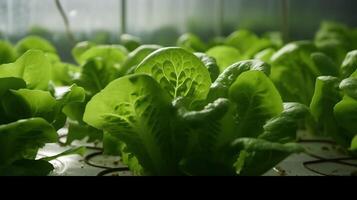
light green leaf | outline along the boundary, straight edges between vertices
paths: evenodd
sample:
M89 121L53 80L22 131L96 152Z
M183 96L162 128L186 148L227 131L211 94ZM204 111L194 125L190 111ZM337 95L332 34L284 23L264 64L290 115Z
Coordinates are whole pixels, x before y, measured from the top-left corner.
M235 166L236 168L237 174L244 176L262 175L287 157L288 156L293 153L299 153L304 151L303 147L295 143L287 143L285 144L270 142L261 139L245 138L239 138L232 143L232 146L235 151L240 151L240 154Z
M271 73L270 77L281 94L282 98L285 102L297 102L309 105L314 92L315 80L321 73L314 63L311 57L311 53L316 51L315 46L311 42L307 41L297 41L299 42L290 43L286 45L274 54L271 59Z
M88 41L82 41L84 42L80 42L76 44L74 48L73 48L71 52L73 56L77 63L81 63L81 58L82 54L91 48L95 46L96 45L92 42Z
M128 150L125 144L121 145L121 159L123 163L127 165L131 172L135 175L140 175L145 174L145 170L143 168L140 164L138 160L133 154L133 153L128 152Z
M123 75L128 74L134 72L138 64L146 57L151 53L163 47L156 45L142 45L130 53L129 53L128 57L123 64L123 65L119 70L119 74Z
M243 30L236 31L227 37L225 44L234 47L239 50L239 51L242 55L241 58L244 59L251 59L254 55L255 54L262 50L273 46L273 44L270 39L262 38L260 38L254 34L254 33L247 30L241 29Z
M117 138L113 136L109 133L104 132L103 135L103 152L105 155L120 156L122 153L123 145L126 145Z
M256 43L259 39L255 34L247 30L241 29L243 30L236 31L230 34L227 38L225 42L225 44L232 46L236 48L241 52L243 53L247 51L252 45L252 44Z
M150 174L163 175L177 174L176 163L176 159L172 152L172 146L171 142L174 136L170 129L170 117L172 114L171 103L171 99L168 93L162 89L158 83L150 76L143 74L136 74L120 78L112 82L104 89L93 97L87 105L83 120L94 127L109 133L113 136L118 138L126 144L129 152L133 153L140 163Z
M339 64L343 61L344 57L348 51L353 49L353 42L351 36L351 31L346 25L339 23L327 21L323 21L318 31L316 32L314 41L317 47L327 55L332 58L335 62Z
M73 84L65 91L64 91L62 95L57 97L57 102L58 100L61 105L62 106L66 106L72 103L77 103L84 102L85 100L85 90L81 87L80 87L75 84Z
M345 95L343 99L338 103L335 105L334 110L334 115L339 125L348 131L344 131L340 133L346 136L351 139L354 137L357 132L357 122L356 124L357 118L357 101L350 97Z
M14 77L23 78L27 84L28 89L34 89L47 90L49 82L51 78L51 64L46 57L44 53L38 50L29 50L14 63L8 64L0 65L0 78L5 77Z
M58 97L58 101L61 103L62 107L62 111L68 118L81 124L83 124L83 114L87 103L91 97L87 95L85 95L85 90L82 88L74 84L66 91L64 92L62 96Z
M83 123L83 116L85 109L85 107L88 101L89 101L89 97L87 95L87 99L83 102L75 102L68 104L67 105L63 107L62 112L70 119L78 122Z
M193 52L205 52L207 48L205 44L198 36L192 33L185 33L178 38L177 42L177 46L178 46L188 51Z
M52 66L51 75L51 84L53 84L57 86L69 85L73 83L74 76L75 78L80 71L80 67L67 63L61 62L61 61L60 57L56 54L52 53L45 53L45 55L48 59L50 62Z
M271 58L274 54L276 51L276 50L272 48L269 48L265 49L261 51L256 54L255 53L254 59L257 59L267 63L269 63Z
M340 89L344 91L347 95L357 100L357 78L353 77L349 78L342 80L339 86Z
M3 64L10 63L15 61L17 56L16 52L10 43L6 41L0 41L0 65Z
M145 73L150 75L160 84L162 88L168 92L173 99L180 97L184 97L187 99L188 105L192 106L195 102L200 101L205 99L208 93L211 82L209 72L202 62L193 54L186 51L180 48L172 47L160 49L152 53L139 64L136 70L136 73Z
M17 90L15 89L25 88L26 86L26 84L22 79L18 78L10 77L8 78L0 78L0 124L8 123L12 121L12 120L7 117L9 116L6 116L6 113L4 109L2 101L3 101L3 96L5 95L12 89Z
M321 76L316 79L315 91L310 105L311 113L317 123L317 129L318 133L327 136L331 136L338 140L339 140L340 131L336 123L336 120L333 114L333 109L336 104L340 101L342 97L341 98L340 92L338 88L339 81L336 77L326 76Z
M357 70L349 77L352 77L357 78Z
M210 74L211 80L212 82L216 80L220 73L219 68L217 64L215 59L214 58L207 55L203 53L194 53L204 64L207 68Z
M70 85L74 82L73 81L77 76L77 75L80 71L80 67L67 63L59 62L57 62L52 64L52 71L51 75L52 79L51 81L57 86L65 86Z
M206 105L202 110L196 111L189 111L182 107L179 102L174 102L174 105L177 109L178 119L175 121L178 127L177 132L187 132L187 138L183 139L185 145L181 145L178 149L184 149L184 158L179 163L181 170L183 170L186 175L230 175L234 174L233 166L231 161L233 156L229 153L228 156L224 150L227 148L227 140L231 139L231 135L227 135L223 127L225 124L221 124L221 120L226 114L231 104L228 99L220 98ZM232 141L230 140L228 144Z
M67 137L66 144L70 145L73 141L77 140L81 140L87 137L88 137L86 141L86 142L90 143L100 141L103 139L103 132L95 128L83 123L74 122L70 121L68 127L68 133ZM106 141L104 140L103 140L104 143Z
M13 161L21 159L33 159L36 154L37 150L41 147L46 143L53 143L57 141L58 137L56 132L52 126L48 122L41 118L31 118L29 119L21 120L8 124L0 125L0 145L2 149L0 152L0 163L5 164L11 164Z
M18 89L27 87L26 86L26 84L23 79L13 77L9 77L7 78L0 78L0 97L2 97L5 93L11 89L17 90Z
M181 119L191 123L203 122L211 118L216 118L218 119L222 117L227 111L229 106L229 102L228 99L220 98L218 99L212 103L207 104L202 110L196 111L190 111L188 110L182 105L177 101L173 103L176 108L178 109L177 113Z
M86 51L81 54L79 59L79 63L82 65L91 60L94 58L100 58L107 64L105 65L110 65L112 67L119 69L121 64L123 63L126 58L128 53L124 46L117 45L98 45L92 47Z
M236 49L232 47L228 46L215 46L207 51L206 54L216 59L218 65L220 70L220 72L222 72L228 67L234 63L239 61L241 59L241 55L239 51Z
M115 79L119 77L118 69L113 66L114 65L109 65L102 61L101 59L97 58L98 59L91 60L84 64L81 71L80 75L74 82L80 86L84 88L88 95L92 96L100 91L109 83Z
M311 57L313 61L319 70L321 74L321 75L328 76L332 76L339 77L340 72L339 71L340 69L338 65L329 57L323 53L319 52L316 52L311 54Z
M29 50L33 49L34 50L40 50L44 52L55 53L56 53L56 50L54 46L48 41L38 36L28 36L18 41L15 47L15 48L18 54L21 55L28 51Z
M122 34L120 37L120 43L127 49L131 52L132 51L139 47L141 45L141 41L140 38L127 34Z
M279 115L267 121L263 128L264 128L264 132L258 138L266 140L272 142L286 143L295 141L297 137L297 132L299 129L299 125L304 123L305 119L310 115L309 108L303 104L295 103L284 103L284 108L283 112Z
M239 151L244 150L248 152L257 151L268 151L273 150L277 151L295 153L304 151L304 149L301 145L294 143L286 143L286 144L270 142L262 139L248 138L239 138L232 142L231 147L236 150L234 151Z
M346 78L350 76L353 72L357 70L357 50L355 50L350 52L346 55L346 56L341 66L342 74L343 77Z
M263 38L267 39L272 43L273 47L278 48L280 48L284 43L282 33L279 31L274 31L270 32L267 32L263 34Z
M263 126L269 119L278 115L283 111L283 104L280 96L278 92L273 84L270 80L263 72L259 71L248 71L241 74L232 85L229 90L229 99L236 104L235 107L237 113L235 117L235 120L238 125L236 130L240 137L256 137L263 132Z
M15 120L22 119L20 118L40 117L46 120L51 123L55 119L57 112L57 102L54 97L52 97L50 93L46 91L36 90L22 89L17 90L11 90L8 94L3 97L2 102L6 116Z
M228 91L230 87L234 82L243 72L251 70L257 71L261 71L268 75L270 74L270 65L267 64L258 60L248 60L246 61L242 61L234 64L230 66L222 72L211 86L208 97L209 101L210 102L220 97L228 97Z

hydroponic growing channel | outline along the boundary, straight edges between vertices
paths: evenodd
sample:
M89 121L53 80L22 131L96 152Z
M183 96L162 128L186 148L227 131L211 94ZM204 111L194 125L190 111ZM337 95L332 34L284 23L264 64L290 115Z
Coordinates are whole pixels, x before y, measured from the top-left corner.
M289 0L251 1L212 0L206 1L166 1L159 0L133 1L117 0L102 2L99 7L98 1L32 0L0 0L0 134L0 176L7 176L102 176L106 175L155 176L228 176L341 175L348 176L357 174L357 30L353 14L357 6L356 2L346 1L330 5L329 15L325 15L323 9L313 12L308 9L302 13L296 12L300 5L310 2ZM97 11L96 17L86 15L91 9ZM327 6L316 2L310 8ZM22 15L16 15L23 9L30 11ZM306 17L312 17L311 21L302 21ZM301 17L300 21L295 21L297 16Z

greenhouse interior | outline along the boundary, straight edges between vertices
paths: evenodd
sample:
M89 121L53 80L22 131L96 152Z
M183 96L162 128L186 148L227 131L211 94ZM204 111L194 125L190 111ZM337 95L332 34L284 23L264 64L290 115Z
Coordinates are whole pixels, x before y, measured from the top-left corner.
M125 0L0 0L0 176L357 176L357 1L351 0Z

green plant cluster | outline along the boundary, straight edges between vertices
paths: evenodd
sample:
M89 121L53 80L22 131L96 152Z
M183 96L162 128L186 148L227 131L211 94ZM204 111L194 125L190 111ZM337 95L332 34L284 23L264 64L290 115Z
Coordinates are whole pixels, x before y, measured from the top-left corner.
M192 33L187 33L178 38L176 47L164 47L152 44L141 44L138 38L128 35L122 36L122 44L112 45L96 44L92 42L80 42L71 50L76 64L62 63L55 48L47 41L37 36L28 36L14 45L4 41L0 43L0 175L46 175L54 169L48 161L53 158L36 159L38 149L48 143L54 143L59 140L56 131L64 127L68 127L67 146L76 140L99 141L103 143L104 153L111 155L118 155L135 175L261 175L293 153L303 152L304 148L297 144L297 132L305 128L312 134L331 138L351 153L357 151L357 31L341 24L327 22L322 24L314 39L307 41L297 41L284 44L279 33L272 32L259 36L247 30L239 30L224 38L218 38L206 43ZM56 93L58 87L65 87L66 91L60 94ZM61 154L76 153L81 149L72 149Z

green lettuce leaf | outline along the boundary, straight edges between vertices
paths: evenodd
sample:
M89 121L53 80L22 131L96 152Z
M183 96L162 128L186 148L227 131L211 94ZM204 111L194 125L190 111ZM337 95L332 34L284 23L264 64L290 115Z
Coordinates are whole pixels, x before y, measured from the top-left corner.
M237 31L236 31L231 34L226 38L225 43L226 45L234 47L239 50L239 51L242 55L241 58L244 59L251 59L255 54L264 49L275 46L271 39L264 38L260 38L252 32L247 30L242 29Z
M14 120L35 117L40 117L46 120L51 123L55 119L57 110L57 101L49 92L40 90L18 89L20 90L12 90L8 93L2 99L2 105L5 112L5 116Z
M103 89L109 83L119 77L119 73L117 67L116 69L114 65L109 65L102 61L102 60L98 58L89 61L85 63L81 70L79 77L74 80L75 83L84 88L87 94L91 96L97 93Z
M337 140L339 140L340 131L333 113L334 113L334 107L342 98L339 91L338 87L339 81L336 77L326 76L319 76L316 80L315 92L310 105L311 113L315 120L317 124L316 125L317 133L324 136L331 136Z
M68 132L66 140L66 144L70 145L73 141L78 140L82 140L86 138L87 136L87 138L86 142L90 143L95 142L102 141L102 139L104 144L105 142L105 138L104 140L103 135L102 131L101 131L86 124L74 121L69 121L68 126ZM106 152L106 148L105 146L105 150Z
M239 62L237 61L241 60L241 56L240 52L236 49L232 47L228 46L216 46L206 51L206 53L207 55L212 57L216 59L218 65L220 70L220 72L222 72L228 67L234 63Z
M106 64L107 65L115 65L114 67L119 69L121 64L124 62L128 53L124 46L117 45L96 45L98 46L93 46L81 54L80 55L78 61L79 59L79 64L83 65L84 64L90 60L94 58L101 58Z
M321 75L326 76L332 76L339 77L340 73L340 69L338 65L329 57L323 53L319 52L316 52L311 54L311 58L321 74Z
M18 89L22 88L26 88L26 84L24 80L20 78L10 77L6 78L0 78L0 100L5 93L11 89L17 90Z
M357 78L353 77L349 78L342 80L339 86L340 89L344 91L347 95L357 100Z
M232 147L233 147L235 151L240 151L240 154L238 160L235 165L237 174L244 176L262 175L263 174L286 158L289 155L293 153L299 153L304 151L303 147L295 143L288 143L284 144L266 141L261 139L247 138L239 138L232 143Z
M207 68L210 74L211 80L212 82L216 80L220 73L219 68L217 64L215 59L214 58L207 55L203 53L194 53L204 64Z
M284 103L284 108L283 112L279 115L268 120L263 128L264 130L263 134L259 135L258 139L263 139L267 141L273 142L286 143L295 141L297 136L297 132L299 129L301 124L304 124L305 120L309 118L310 114L309 108L303 104L295 103Z
M315 79L322 74L314 63L311 57L311 53L316 52L316 48L312 43L305 41L300 41L292 43L286 45L274 54L271 59L271 73L270 77L276 86L285 102L297 102L309 105L314 92Z
M2 149L0 153L0 163L3 165L11 164L13 162L17 160L24 159L34 159L37 153L38 148L42 147L46 143L52 143L56 142L58 138L57 134L55 130L48 122L41 118L31 118L17 121L9 124L0 125L0 142Z
M150 75L160 84L162 88L168 92L173 99L180 97L185 97L189 106L194 108L196 103L205 99L208 93L211 81L209 72L203 63L193 54L188 52L183 49L174 47L169 47L157 50L144 59L138 66L135 73L145 73Z
M236 131L240 134L239 137L256 137L263 132L263 126L267 120L280 114L283 110L283 105L282 100L279 94L274 85L271 81L263 72L259 71L248 71L241 74L232 85L229 90L229 99L236 104L236 113L235 120L238 125Z
M16 77L24 79L29 89L34 89L47 90L49 86L49 82L51 78L51 71L52 65L46 57L44 53L38 50L29 50L19 58L13 63L0 65L0 78L7 77Z
M132 35L126 34L122 34L120 37L120 43L127 49L131 52L132 51L133 51L141 45L141 41L140 38L136 37Z
M17 56L16 52L10 43L6 41L0 41L0 65L3 64L10 63L15 61Z
M209 102L216 99L220 97L228 97L228 91L230 87L233 83L243 72L251 70L263 71L266 75L270 75L270 65L267 64L258 60L248 60L246 61L242 61L234 64L230 66L222 72L212 84L208 95L208 100Z
M82 41L84 42L80 42L76 44L74 48L73 48L71 52L73 57L76 61L76 62L80 64L82 60L81 59L82 54L84 53L91 48L95 46L95 43L88 41Z
M94 127L105 131L124 142L127 146L129 152L133 153L148 174L164 175L177 174L176 163L176 158L172 151L172 146L171 142L174 136L170 129L170 116L172 112L170 97L168 93L162 89L158 83L150 76L142 74L136 74L123 77L111 82L107 87L92 98L87 105L84 117L85 122Z
M343 61L342 66L341 64L342 76L345 78L349 77L353 72L357 70L357 50L355 50L348 53Z
M44 52L52 53L56 53L57 52L55 48L50 42L43 38L38 36L28 36L18 41L15 47L16 50L19 56L23 54L29 50L40 50Z
M341 131L341 136L348 138L347 141L351 141L357 132L357 124L355 123L357 119L357 101L350 97L346 95L345 95L342 100L335 105L334 110L334 115L336 119L338 124L345 129L345 131Z
M177 46L178 46L188 51L193 52L205 52L207 48L205 43L196 35L192 33L185 33L178 38L177 42Z
M128 54L128 57L123 64L123 65L119 70L119 74L122 75L128 74L134 72L138 64L145 58L150 54L155 51L163 47L156 45L143 45L137 48L133 51Z
M353 40L352 30L347 27L346 25L334 22L324 21L321 25L319 29L315 35L314 42L319 49L334 60L336 64L341 64L347 52L357 48L357 46L354 46L355 42Z

